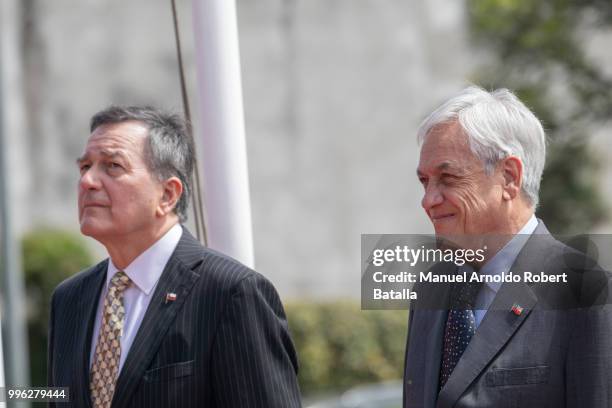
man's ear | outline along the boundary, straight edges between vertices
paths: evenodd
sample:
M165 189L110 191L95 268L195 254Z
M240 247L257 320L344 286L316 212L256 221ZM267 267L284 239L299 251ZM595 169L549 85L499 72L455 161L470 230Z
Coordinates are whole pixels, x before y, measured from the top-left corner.
M523 165L521 159L515 156L510 156L502 160L501 169L504 181L503 188L503 199L507 201L516 198L520 193L522 184L523 172Z
M183 187L182 183L178 177L171 177L161 182L162 188L162 196L157 209L157 215L164 216L173 211L177 204L183 192Z

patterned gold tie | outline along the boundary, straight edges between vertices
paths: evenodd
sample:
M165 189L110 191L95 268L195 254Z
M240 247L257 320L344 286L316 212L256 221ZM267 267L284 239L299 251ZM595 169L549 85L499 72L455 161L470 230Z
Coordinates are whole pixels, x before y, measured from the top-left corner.
M130 284L130 279L123 271L119 271L112 277L104 303L102 320L90 375L90 386L93 408L106 408L110 407L115 388L121 353L121 347L120 340L123 333L125 311L123 301L123 293Z

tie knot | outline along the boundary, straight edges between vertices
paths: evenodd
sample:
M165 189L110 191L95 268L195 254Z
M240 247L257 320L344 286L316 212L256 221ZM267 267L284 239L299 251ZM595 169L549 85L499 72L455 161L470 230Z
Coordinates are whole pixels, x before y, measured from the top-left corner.
M109 290L114 289L121 292L127 288L130 284L131 280L130 279L125 273L124 271L119 271L114 274L115 275L111 278Z
M467 282L456 283L453 288L451 294L451 308L457 310L473 310L477 296L483 285L481 281L472 282L471 279L472 273L478 272L475 268L470 265L466 264L457 270L457 273L464 273L469 278Z
M483 285L481 282L466 282L457 284L453 289L451 305L452 309L461 310L470 310L474 308L477 296L480 290Z

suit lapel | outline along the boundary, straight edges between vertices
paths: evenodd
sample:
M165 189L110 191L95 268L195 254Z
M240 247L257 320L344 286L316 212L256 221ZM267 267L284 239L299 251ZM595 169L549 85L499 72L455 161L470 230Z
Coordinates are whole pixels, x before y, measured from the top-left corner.
M78 316L77 321L79 326L75 332L78 337L77 343L77 350L75 350L75 356L83 356L74 359L73 375L72 377L75 382L74 392L79 394L72 397L75 402L80 401L86 407L91 407L89 384L89 368L93 328L95 322L98 302L105 280L108 261L104 261L97 265L88 277L84 279L81 287L79 304L77 312Z
M536 297L527 284L520 283L509 285L503 285L494 300L460 360L447 382L440 392L436 407L441 408L451 408L470 385L485 369L518 329L530 313L537 301ZM523 307L523 312L517 316L510 310L515 303Z
M423 383L422 396L411 398L416 404L425 408L434 408L438 396L439 378L442 356L443 338L448 312L450 294L452 289L452 284L425 284L421 283L419 287L415 287L415 291L419 294L418 300L412 305L414 309L409 312L413 314L408 341L409 345L408 349L420 356L416 360L424 362L415 367L408 363L406 374L408 380L413 376L422 376L427 380ZM450 275L456 273L458 268L453 264L442 263L430 268L435 275ZM411 391L405 391L406 394Z
M538 301L537 296L530 287L522 281L518 283L504 283L501 287L475 334L446 384L440 392L436 407L441 408L449 408L453 406L470 385L484 370L510 339L529 315ZM543 271L547 269L542 256L554 240L540 220L539 224L520 252L511 269L516 273L527 271ZM518 316L511 312L514 304L520 305L524 310Z
M130 406L130 397L140 382L167 331L200 275L190 269L193 261L202 257L202 246L184 229L181 239L163 272L144 317L118 378L112 404L113 408ZM167 293L176 293L176 300L169 302L165 301Z
M429 330L422 333L428 333L425 350L426 360L430 363L425 366L425 377L432 380L425 382L424 391L423 389L425 405L426 408L434 408L438 396L439 380L442 355L443 340L445 324L448 314L447 310L435 310L430 317Z

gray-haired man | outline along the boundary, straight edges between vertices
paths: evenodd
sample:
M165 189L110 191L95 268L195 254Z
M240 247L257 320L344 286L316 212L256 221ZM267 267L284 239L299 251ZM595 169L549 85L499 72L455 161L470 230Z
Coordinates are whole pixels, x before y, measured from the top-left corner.
M578 308L581 303L571 304L573 297L554 297L573 292L563 285L550 292L548 287L523 282L517 283L485 284L472 290L466 285L456 285L432 296L439 296L444 307L412 310L410 317L404 383L404 408L547 407L612 407L612 349L609 338L612 333L612 312L608 305ZM475 266L481 275L497 275L510 271L532 271L553 274L568 269L566 263L568 248L550 236L543 223L534 216L545 159L545 135L541 124L529 109L508 90L502 89L490 93L471 86L443 104L422 123L418 136L422 145L417 174L424 188L422 205L438 236L451 237L457 242L483 242L491 244L485 262ZM605 299L609 291L609 280L602 279L597 299ZM455 299L461 299L464 307L453 307Z

